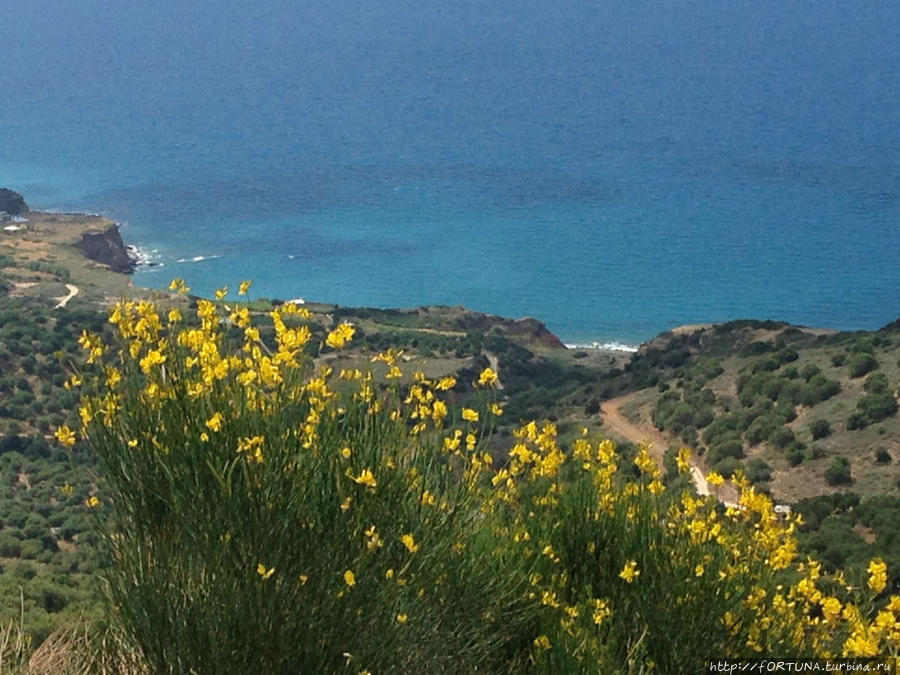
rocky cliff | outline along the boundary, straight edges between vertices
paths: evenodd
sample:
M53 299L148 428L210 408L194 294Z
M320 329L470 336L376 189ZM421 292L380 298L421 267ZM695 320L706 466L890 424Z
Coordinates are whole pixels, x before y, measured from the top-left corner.
M87 258L106 265L113 271L128 274L133 273L136 266L136 261L130 254L122 239L117 225L113 225L103 231L87 232L82 235L82 239L75 245Z

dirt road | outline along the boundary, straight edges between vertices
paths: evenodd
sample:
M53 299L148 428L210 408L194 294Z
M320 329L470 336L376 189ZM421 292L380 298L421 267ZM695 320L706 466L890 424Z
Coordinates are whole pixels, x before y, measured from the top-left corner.
M71 299L76 296L79 292L79 288L72 284L66 284L66 288L68 289L68 295L57 298L58 302L55 306L55 308L64 308Z
M661 468L663 465L663 457L670 441L658 430L650 424L636 425L629 420L622 414L620 409L634 398L634 394L630 394L605 401L601 404L601 413L604 426L612 433L632 443L639 444L646 442L650 442L650 452ZM698 494L705 496L715 493L710 487L700 467L692 463L691 470L691 477ZM736 496L731 485L721 487L715 491L720 502L726 506L737 506L735 502Z
M656 428L648 425L644 426L637 426L627 419L620 411L621 407L633 400L634 393L608 400L601 403L601 414L604 425L614 434L632 443L637 444L647 442L651 444L650 453L662 467L663 456L668 446L668 441Z

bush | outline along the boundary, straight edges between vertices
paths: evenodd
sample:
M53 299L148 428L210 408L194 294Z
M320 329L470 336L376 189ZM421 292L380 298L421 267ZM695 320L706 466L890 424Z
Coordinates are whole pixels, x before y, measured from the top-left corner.
M878 362L872 354L867 352L860 352L852 355L849 360L848 365L849 374L851 378L857 378L862 376L879 367Z
M722 437L718 437L710 446L707 455L708 460L711 464L715 465L724 459L730 457L736 459L740 459L744 457L744 448L743 443L740 438L731 435L727 435Z
M867 393L872 394L884 393L888 391L889 383L886 375L882 373L873 373L867 377L864 385L864 389Z
M747 461L746 474L747 478L753 484L770 481L772 477L772 471L768 463L761 459L757 458Z
M830 421L823 419L819 419L811 423L810 430L813 440L818 440L827 437L831 432Z
M876 451L875 455L875 459L876 463L881 464L888 464L892 462L892 458L891 453L882 448Z
M846 354L840 353L833 356L831 360L832 364L836 367L840 367L846 363Z
M804 380L808 382L815 376L821 373L821 369L813 364L808 363L802 367L799 374Z
M857 406L859 410L866 418L868 423L878 422L896 413L898 406L897 402L891 394L887 393L868 394L858 401Z
M803 462L805 458L803 452L796 448L793 448L785 453L785 457L788 462L789 466L794 467L798 466Z
M832 486L836 486L850 483L852 479L851 476L851 466L849 460L839 456L834 459L825 472L825 479L828 484Z
M770 441L775 448L783 449L795 441L795 435L791 430L785 427L782 427L774 433L770 439Z
M808 620L817 605L804 592L816 588L818 570L796 560L795 522L779 523L770 500L744 483L741 509L721 510L715 500L668 493L647 447L620 456L611 442L580 436L567 452L558 445L555 425L529 423L517 430L509 460L495 463L477 436L490 431L489 391L477 392L477 412L449 413L436 382L378 388L367 378L333 379L299 352L305 336L284 327L276 310L274 356L260 349L252 332L234 346L222 340L216 306L200 300L201 328L162 330L152 307L123 304L115 309L123 344L106 352L123 374L118 411L95 412L85 431L104 477L95 511L107 556L112 622L123 630L123 649L141 656L146 672L328 672L370 670L374 672L620 672L628 662L631 672L682 672L685 663L702 663L710 652L730 655L839 653L851 629L869 631L871 602L827 624ZM727 419L713 446L726 470L743 447ZM109 393L103 373L86 388L99 397ZM334 346L348 338L349 327L338 328L327 339ZM680 450L674 460L678 472L690 468ZM793 600L774 609L770 603L778 593ZM65 599L47 597L51 609ZM848 593L841 604L860 601Z
M735 472L743 468L742 463L740 460L733 457L726 457L717 463L713 468L717 472L725 478L730 479Z
M21 555L22 547L22 542L18 539L5 532L0 532L0 556L7 558L17 558Z
M846 425L847 430L857 430L865 428L870 423L865 413L857 412L851 414L848 419Z

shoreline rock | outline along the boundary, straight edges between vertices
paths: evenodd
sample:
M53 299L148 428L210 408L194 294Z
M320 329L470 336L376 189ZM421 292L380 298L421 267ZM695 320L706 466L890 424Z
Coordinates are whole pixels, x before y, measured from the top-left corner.
M82 234L82 239L74 244L87 258L106 265L113 271L125 274L131 274L135 271L138 261L123 241L117 224L113 224L105 230L86 232Z

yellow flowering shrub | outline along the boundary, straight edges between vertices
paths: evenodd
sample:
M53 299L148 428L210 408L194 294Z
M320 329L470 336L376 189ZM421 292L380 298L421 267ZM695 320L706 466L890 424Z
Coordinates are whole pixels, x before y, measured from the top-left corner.
M776 518L771 501L738 476L739 504L727 507L689 491L672 491L646 446L625 463L611 441L582 436L565 448L554 423L527 422L514 432L508 453L486 446L482 437L503 408L494 400L500 376L488 367L472 385L483 394L482 404L455 413L445 398L458 384L452 376L432 381L419 372L403 378L398 351L376 356L389 370L380 382L369 372L318 367L304 350L314 336L306 310L289 303L262 317L239 303L228 304L223 287L219 304L200 299L191 315L134 301L118 303L109 315L119 340L111 346L87 332L81 339L96 377L85 379L79 432L60 426L55 435L66 447L84 436L97 452L104 482L89 506L103 505L102 533L110 558L111 615L152 672L495 672L624 672L677 672L710 656L822 656L896 653L900 640L900 599L883 597L888 571L880 559L870 562L868 579L844 594L827 585L817 562L797 560L796 520ZM352 349L355 328L340 322L322 340L328 349ZM678 471L690 471L689 452L677 456ZM176 279L173 291L188 292Z

